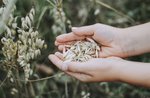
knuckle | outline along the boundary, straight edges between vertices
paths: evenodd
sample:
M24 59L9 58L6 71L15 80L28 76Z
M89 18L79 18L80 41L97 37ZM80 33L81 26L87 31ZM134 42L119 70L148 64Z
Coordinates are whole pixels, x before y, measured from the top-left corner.
M63 49L63 47L62 46L58 46L58 50L62 51Z
M68 34L62 34L58 36L57 35L56 40L58 40L67 35Z
M60 35L56 37L56 40L60 40L59 39L61 35Z
M56 45L54 46L58 46L58 42L56 40L54 44Z
M100 26L102 24L98 23L95 23L97 24L94 24L95 29L96 28Z
M81 75L79 78L80 81L86 83L91 82L89 81L91 80L86 77Z

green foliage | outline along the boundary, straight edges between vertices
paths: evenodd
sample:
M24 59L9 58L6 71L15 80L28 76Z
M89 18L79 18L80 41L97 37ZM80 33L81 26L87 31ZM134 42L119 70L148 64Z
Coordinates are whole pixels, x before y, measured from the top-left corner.
M88 25L96 23L102 23L118 27L127 27L135 25L144 23L150 21L150 0L18 0L16 4L16 9L14 15L21 16L25 16L30 10L33 6L36 10L35 21L34 20L35 27L34 29L39 31L41 38L44 39L47 45L47 49L42 50L42 55L37 58L37 59L33 61L33 65L34 65L32 69L34 70L33 74L30 78L31 82L30 80L26 85L22 79L18 80L22 85L22 89L18 89L17 86L18 86L17 82L12 84L9 79L6 79L7 73L0 69L0 98L59 98L150 98L150 91L149 89L123 83L109 83L105 82L99 83L82 83L77 80L62 73L60 73L58 69L48 60L48 54L53 53L58 49L54 45L54 43L56 36L63 33L70 32L71 26L77 26ZM149 54L139 56L130 58L128 59L132 60L146 62L150 62ZM44 66L48 69L52 71L48 73L44 72L47 70L38 68L35 66ZM0 60L3 59L1 51L0 52ZM3 46L0 44L1 48ZM3 36L1 35L0 39ZM0 66L2 66L1 62ZM17 89L17 91L14 90Z

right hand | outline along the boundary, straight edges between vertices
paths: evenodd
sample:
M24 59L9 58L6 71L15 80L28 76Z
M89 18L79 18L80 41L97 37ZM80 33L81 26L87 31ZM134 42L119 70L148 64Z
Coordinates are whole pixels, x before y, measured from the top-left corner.
M74 27L72 28L72 32L67 34L64 34L60 35L56 38L55 45L59 47L58 48L59 50L63 50L64 46L65 45L69 44L73 41L85 39L87 37L89 37L96 41L101 47L101 49L99 57L105 57L114 56L123 57L127 57L132 54L125 51L129 50L124 46L125 40L123 39L127 39L123 37L122 33L123 29L119 28L117 28L110 26L102 24L94 24L94 25L79 27Z

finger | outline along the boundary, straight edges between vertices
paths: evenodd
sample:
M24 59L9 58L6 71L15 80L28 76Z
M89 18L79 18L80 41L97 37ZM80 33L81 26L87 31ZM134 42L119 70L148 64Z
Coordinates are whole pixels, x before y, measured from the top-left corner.
M64 43L66 42L58 42L56 39L55 44L56 46L63 45L64 45L68 42Z
M55 55L62 60L64 59L63 56L63 54L59 52L56 52Z
M55 55L51 54L50 56L49 54L49 58L53 64L54 64L60 69L64 71L76 72L83 73L89 73L87 72L88 70L88 64L84 63L76 62L65 61L63 62L60 58Z
M57 46L62 45L72 45L70 44L74 43L74 41L66 42L62 42L62 43L55 41L55 45Z
M50 56L49 54L49 58L53 64L54 64L60 69L64 71L68 71L77 72L83 72L84 70L83 65L79 63L67 61L62 62L64 61L60 60L60 58L55 55L51 54Z
M73 31L76 35L81 36L93 36L94 35L95 27L94 25L90 25L90 26L76 27L73 27L72 29L72 33Z
M86 73L87 73L87 67L88 65L84 63L76 62L65 61L64 64L64 66L68 67L66 69L66 70L72 72ZM86 65L87 65L87 66L86 67Z
M115 60L120 61L125 61L122 59L123 58L117 57L112 56L107 58Z
M60 44L62 43L60 43L56 41L55 40L55 45L58 46Z
M68 44L68 43L65 45L59 45L58 48L59 51L63 51L64 48L70 48L71 43ZM73 42L72 41L72 43L73 43Z
M122 60L122 58L112 56L110 57L107 58L118 60Z
M83 82L91 81L91 78L93 78L89 75L88 75L81 73L76 73L70 72L66 72L67 74Z
M60 69L62 69L63 62L64 61L60 60L61 59L56 56L57 55L50 54L48 58L49 58L54 65L55 65Z
M85 37L78 36L71 32L71 33L59 35L56 39L57 43L60 42L58 43L63 43L77 40L81 40L85 38Z
M62 50L66 47L63 45L59 45L58 48L59 51L64 51Z

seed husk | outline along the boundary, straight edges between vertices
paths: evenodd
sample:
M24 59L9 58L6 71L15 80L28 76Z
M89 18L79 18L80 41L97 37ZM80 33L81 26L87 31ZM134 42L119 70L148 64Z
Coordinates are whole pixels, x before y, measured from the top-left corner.
M89 60L90 59L94 58L98 58L99 56L100 51L100 47L95 41L90 38L86 38L85 40L76 41L69 45L65 45L65 49L64 47L63 52L64 61L72 61L81 62L85 62Z

